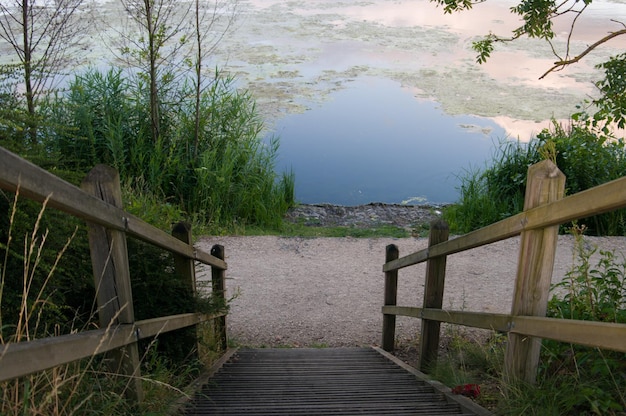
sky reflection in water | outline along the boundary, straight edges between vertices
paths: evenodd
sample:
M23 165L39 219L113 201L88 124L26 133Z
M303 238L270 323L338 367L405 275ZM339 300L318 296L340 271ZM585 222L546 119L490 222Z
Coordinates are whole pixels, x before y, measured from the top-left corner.
M482 167L490 157L494 143L506 136L505 131L491 120L470 116L449 116L438 109L436 103L416 100L410 92L402 89L398 83L388 80L368 78L355 81L344 90L334 93L326 103L302 114L286 116L277 123L275 133L282 139L276 168L279 172L293 168L296 176L296 199L302 203L329 203L343 205L356 205L374 202L397 203L413 199L410 203L448 203L458 200L458 172L471 167Z

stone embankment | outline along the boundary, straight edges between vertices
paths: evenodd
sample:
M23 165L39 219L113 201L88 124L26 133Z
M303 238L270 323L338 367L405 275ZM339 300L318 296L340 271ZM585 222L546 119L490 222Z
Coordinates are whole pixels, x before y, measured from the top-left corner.
M412 229L429 223L440 216L442 206L432 205L409 205L372 203L367 205L353 206L342 206L326 204L299 205L288 212L286 219L292 222L312 226L323 226L327 227L340 226L349 226L361 228L367 228L385 225L389 225Z

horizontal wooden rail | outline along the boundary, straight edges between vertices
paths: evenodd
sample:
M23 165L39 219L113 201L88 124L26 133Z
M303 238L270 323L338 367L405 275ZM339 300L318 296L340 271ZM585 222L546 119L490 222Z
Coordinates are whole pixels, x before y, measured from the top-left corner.
M577 219L597 215L614 210L626 207L626 176L618 179L564 198L523 212L475 231L388 262L383 265L383 272L396 270L423 262L435 257L447 255L482 246L518 235L524 231L558 225Z
M385 314L418 318L503 332L509 332L523 335L555 340L556 341L577 344L585 346L622 352L626 352L626 324L600 322L525 316L515 316L503 314L457 311L451 311L413 307L393 306L383 306L382 311ZM593 332L593 337L588 336Z
M414 307L394 306L384 306L382 309L384 314L388 314L418 318L428 319L430 320L467 326L504 332L508 331L510 327L511 315L460 311L452 311Z
M162 333L195 325L218 317L225 316L226 312L208 315L197 313L182 314L139 321L134 324L125 324L106 329L93 330L50 338L46 338L25 342L4 344L0 349L0 382L20 377L109 351L122 347L132 342L155 336Z
M41 202L46 201L47 205L83 220L87 223L90 250L95 286L97 290L98 315L101 329L23 342L0 344L0 381L6 381L107 352L106 362L110 371L129 379L125 394L132 403L140 403L144 397L141 380L140 361L137 341L182 328L191 327L209 320L219 321L215 324L220 330L218 337L222 347L227 344L224 312L208 315L197 313L186 313L135 322L126 237L131 236L174 254L175 272L191 296L196 290L195 261L211 266L214 296L223 301L225 288L221 286L216 290L216 281L223 282L226 265L223 247L215 245L209 254L192 246L191 230L188 224L182 222L175 225L171 235L154 227L123 210L122 192L118 172L104 165L95 166L84 179L80 189L8 151L0 147L0 189L18 193L21 197ZM197 339L187 343L191 353L194 349Z
M133 216L120 209L106 203L100 199L87 194L80 189L12 153L0 146L0 188L14 192L19 188L24 196L41 202L50 197L48 205L93 223L112 229L125 232L132 236L183 256L223 270L227 268L226 262L211 255L194 249L185 243Z

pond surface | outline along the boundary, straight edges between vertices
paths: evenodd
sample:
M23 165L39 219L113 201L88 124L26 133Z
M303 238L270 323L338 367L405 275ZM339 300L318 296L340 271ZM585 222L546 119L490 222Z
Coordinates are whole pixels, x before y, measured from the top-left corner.
M242 23L224 42L218 56L227 57L227 67L256 98L273 134L282 139L276 168L279 172L292 169L296 177L296 199L303 203L326 203L353 205L375 202L400 203L447 203L458 201L459 175L465 170L483 168L499 141L508 139L526 141L549 125L550 117L565 121L575 110L575 106L592 93L593 65L616 51L608 49L579 65L554 74L542 81L536 80L554 61L551 48L543 42L523 40L500 46L488 64L477 66L470 42L492 30L504 35L520 23L508 12L513 0L504 0L477 5L473 12L447 15L426 0L372 0L365 2L330 0L306 1L248 0L243 2ZM626 16L624 1L596 0L594 13L578 23L580 29L571 47L580 50L607 31L607 10L616 15ZM558 22L556 48L562 48L570 23ZM611 45L618 49L625 45Z
M286 116L277 123L275 133L281 138L280 155L276 165L279 171L293 169L296 176L296 199L303 203L329 203L343 205L356 205L374 202L421 204L426 203L449 203L457 200L458 173L472 166L481 168L490 156L494 143L506 136L506 132L491 119L469 116L451 116L444 113L436 103L424 100L420 101L394 81L373 78L357 79L341 91L333 93L327 102L304 113Z

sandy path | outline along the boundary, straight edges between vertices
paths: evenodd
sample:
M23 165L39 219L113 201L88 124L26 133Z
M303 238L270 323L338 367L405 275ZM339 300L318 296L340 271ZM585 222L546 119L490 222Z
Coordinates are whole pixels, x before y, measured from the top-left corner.
M228 322L230 337L239 343L257 346L308 346L312 345L345 346L379 345L381 336L382 316L380 310L383 300L383 278L382 267L386 245L392 243L399 247L401 256L426 247L427 238L390 239L316 238L311 239L264 236L260 237L227 237L203 238L197 245L207 250L214 244L224 244L229 267L227 274L227 289L230 295L240 293L233 302ZM503 313L509 313L518 254L519 238L508 240L448 257L444 308ZM417 306L422 302L425 265L400 270L398 305ZM573 239L569 236L560 237L553 281L562 278L572 264L572 251ZM414 339L419 327L419 320L399 317L397 335L399 342L408 342ZM626 253L626 238L588 238L587 241L600 247Z

